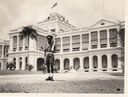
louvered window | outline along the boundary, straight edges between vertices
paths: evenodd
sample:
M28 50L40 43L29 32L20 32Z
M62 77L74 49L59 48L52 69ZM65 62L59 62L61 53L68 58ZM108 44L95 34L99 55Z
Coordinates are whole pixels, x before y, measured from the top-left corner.
M17 47L17 36L13 36L13 51L16 51Z
M95 32L91 32L91 48L93 49L97 48L98 42L98 38L97 31L93 31Z
M111 29L109 30L110 34L109 38L110 36L110 47L116 47L117 45L117 30L115 29Z
M107 47L107 31L105 30L101 30L100 33L100 47L103 48Z
M82 37L82 49L84 50L88 50L89 44L89 34L83 34Z

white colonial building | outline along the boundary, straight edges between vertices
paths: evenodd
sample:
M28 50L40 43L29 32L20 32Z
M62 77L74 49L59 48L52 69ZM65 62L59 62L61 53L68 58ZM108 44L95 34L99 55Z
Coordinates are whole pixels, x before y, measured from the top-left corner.
M6 70L6 65L8 57L8 53L9 45L9 41L1 40L0 41L0 70Z
M51 33L57 36L55 36L56 47L55 60L55 64L56 68L60 71L73 69L77 71L77 70L94 71L117 71L121 70L121 67L122 61L118 59L123 56L122 55L123 51L124 53L124 34L125 26L124 22L113 22L106 20L103 19L91 26L86 28L78 28L70 24L68 20L63 17L62 15L55 13L51 13L45 20L34 25L33 26L34 30L35 28L36 30L39 35L37 36L37 40L31 39L30 37L30 44L28 48L28 42L26 38L21 39L20 32L21 32L23 28L22 27L15 30L13 30L9 33L10 39L8 58L8 59L13 61L16 65L16 70L25 70L26 68L27 62L28 60L28 63L34 66L33 70L36 71L41 69L41 66L44 62L44 48L46 41L47 43L46 36L50 33ZM28 57L28 52L27 54L29 48L29 60Z

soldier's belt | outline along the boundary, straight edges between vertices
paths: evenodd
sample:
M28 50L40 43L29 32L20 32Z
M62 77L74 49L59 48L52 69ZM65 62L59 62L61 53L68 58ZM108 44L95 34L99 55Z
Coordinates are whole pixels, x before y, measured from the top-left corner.
M46 54L53 54L52 50L51 52L46 52Z

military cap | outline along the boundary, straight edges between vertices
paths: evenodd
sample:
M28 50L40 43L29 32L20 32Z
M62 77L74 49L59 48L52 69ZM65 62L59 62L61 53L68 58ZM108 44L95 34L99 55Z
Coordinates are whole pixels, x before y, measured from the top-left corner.
M53 39L53 36L52 35L48 35L47 38L48 39Z

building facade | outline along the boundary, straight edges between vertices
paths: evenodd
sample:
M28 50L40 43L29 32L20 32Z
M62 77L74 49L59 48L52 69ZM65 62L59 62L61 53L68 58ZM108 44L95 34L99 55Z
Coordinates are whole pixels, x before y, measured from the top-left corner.
M77 71L81 70L88 71L120 71L121 69L122 61L119 59L122 57L122 53L124 53L124 41L125 25L123 21L119 23L106 20L103 19L91 26L86 28L78 28L69 23L69 21L63 16L57 13L51 13L45 20L34 25L32 27L36 30L39 35L37 36L37 40L33 39L30 38L29 46L28 48L28 43L27 38L20 39L21 35L20 34L23 28L22 27L11 31L9 34L10 38L9 50L8 55L8 60L9 60L13 61L16 65L16 70L26 70L27 64L27 62L32 65L34 66L33 70L36 71L41 69L41 66L44 62L44 49L46 42L47 42L46 37L49 33L54 35L55 37L56 48L55 59L55 67L58 71L73 70ZM28 50L29 48L29 52L28 54ZM29 53L29 58L28 56Z
M0 70L6 70L6 65L8 58L8 53L9 45L9 41L1 40L0 41Z

